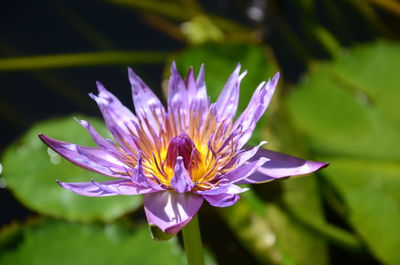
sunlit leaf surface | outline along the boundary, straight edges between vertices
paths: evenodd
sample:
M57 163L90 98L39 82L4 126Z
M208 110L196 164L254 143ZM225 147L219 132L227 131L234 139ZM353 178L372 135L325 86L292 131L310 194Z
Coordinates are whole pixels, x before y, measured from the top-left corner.
M48 220L34 223L26 226L15 228L11 235L4 235L8 232L4 230L0 238L1 243L0 248L0 264L5 265L29 265L50 265L54 264L65 265L69 264L80 265L95 264L99 265L120 264L160 265L158 264L173 265L185 264L185 257L176 239L161 243L151 239L148 227L144 225L134 228L126 224L120 223L107 224L103 225L97 224L81 224L69 222ZM7 252L1 250L7 249Z
M399 44L380 41L376 43L350 50L331 63L318 66L291 95L288 101L291 115L298 128L306 135L312 150L319 159L330 161L332 166L321 172L326 180L333 185L348 207L348 220L354 228L363 238L376 256L388 264L400 264L400 253L396 250L400 244L400 231L398 227L400 216L400 199L399 195L400 179L400 169L398 165L400 160L400 109L398 105L400 101L400 93L398 79L398 70L400 59Z

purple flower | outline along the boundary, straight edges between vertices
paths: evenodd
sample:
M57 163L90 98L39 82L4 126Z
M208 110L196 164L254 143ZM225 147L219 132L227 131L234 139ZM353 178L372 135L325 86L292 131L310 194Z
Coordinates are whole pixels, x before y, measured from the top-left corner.
M107 91L101 83L97 83L99 95L89 95L96 101L103 115L105 122L115 141L103 138L87 121L80 121L81 125L86 128L98 147L88 147L60 141L41 135L42 141L59 154L74 164L91 171L115 178L115 180L100 182L95 181L75 183L58 182L61 186L78 194L89 196L135 195L144 194L144 208L148 222L159 227L164 232L174 234L187 224L197 212L205 199L211 206L224 207L233 205L239 198L238 194L247 190L237 184L259 183L290 176L310 173L324 167L327 163L308 161L260 148L265 142L250 148L244 145L250 138L257 122L266 110L279 79L279 73L270 81L261 83L254 93L247 107L239 117L234 121L238 104L240 83L247 72L240 73L239 64L229 78L216 102L210 104L204 80L204 67L202 66L196 79L192 68L184 81L172 63L168 94L168 104L166 108L142 80L129 68L129 75L136 115L123 105L114 95Z

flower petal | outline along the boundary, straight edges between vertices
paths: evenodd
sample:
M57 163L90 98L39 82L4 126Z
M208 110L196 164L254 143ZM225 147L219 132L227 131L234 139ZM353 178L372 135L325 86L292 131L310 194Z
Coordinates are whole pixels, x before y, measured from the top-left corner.
M201 64L200 68L196 81L196 83L198 90L204 91L206 97L207 95L206 91L205 76L205 69L204 64Z
M138 161L136 166L133 170L133 174L132 172L131 177L132 182L136 183L140 186L147 187L149 187L155 190L164 190L160 185L160 184L148 178L145 174L143 168L143 162L142 153L143 152L139 151L139 155Z
M240 196L236 194L223 193L221 194L209 196L205 195L201 196L211 205L215 207L227 207L231 206L237 202L239 200Z
M94 128L90 123L84 120L80 120L76 119L89 133L92 137L93 141L101 148L104 150L106 150L114 154L118 154L119 152L114 143L110 140L103 138Z
M163 119L165 116L165 109L164 107L158 98L152 91L132 69L128 68L129 79L131 84L132 93L135 110L136 114L142 122L142 126L143 125L147 124L142 120L146 119L149 123L152 130L158 134L160 131Z
M138 124L138 120L136 116L119 101L112 93L108 92L104 86L100 82L96 82L99 91L99 95L89 94L97 103L103 115L106 124L109 130L115 138L127 152L136 152L136 146L132 138L132 133L136 133L136 128L135 124Z
M253 147L246 151L241 152L243 153L238 154L237 162L239 166L241 165L256 155L256 154L261 146L267 143L266 141L261 141L258 145Z
M57 153L71 162L81 167L92 171L98 173L109 176L114 177L128 178L127 169L123 163L116 159L114 155L102 149L98 148L82 146L66 142L59 141L46 136L41 133L39 136L41 140Z
M233 194L237 194L242 193L250 189L246 188L242 188L234 184L227 184L229 185L224 185L218 186L214 188L208 190L200 191L196 191L197 194L204 195L210 195L210 196L214 195L218 195L226 193Z
M242 148L243 145L249 140L258 121L266 110L273 95L279 79L279 71L272 80L270 80L266 83L261 83L254 93L247 107L244 111L235 122L233 126L233 133L237 133L240 131L239 137L237 138L238 144L238 148Z
M157 226L164 232L174 234L180 231L192 218L199 210L203 202L203 198L198 195L190 193L178 193L174 191L163 191L159 192L144 195L144 207L147 219L149 223Z
M184 193L190 191L193 187L194 185L184 166L183 158L182 157L178 157L176 162L174 171L174 175L171 180L171 187L175 190L180 193Z
M231 185L227 185L214 188L209 190L203 191L197 191L198 195L199 194L213 206L218 207L227 207L232 205L235 204L240 197L237 194L244 192L248 190L247 188L241 188L233 184L229 184Z
M195 98L197 91L197 86L195 78L194 71L193 67L191 66L185 78L185 84L188 91L189 99Z
M223 183L229 184L233 183L237 184L239 181L248 177L257 171L257 169L269 160L270 159L268 159L264 157L260 157L260 158L254 161L248 163L242 164L244 165L239 166L225 174L220 177L222 179Z
M134 172L131 177L131 180L145 186L148 184L149 180L145 175L143 169L143 160L142 153L140 150L138 156L138 161L136 166L133 171Z
M118 195L134 195L150 193L159 191L148 187L138 186L128 180L125 179L121 180L117 180L102 182L96 182L94 181L88 182L68 183L57 181L60 186L73 192L82 195L92 197L100 197Z
M202 63L198 76L196 81L194 77L194 72L193 68L190 68L186 80L190 104L190 108L194 110L199 111L202 116L205 116L208 110L209 104L209 99L207 94L206 87L204 79L204 66Z
M228 120L232 120L236 113L237 108L238 104L239 98L240 83L243 78L247 72L243 72L239 77L240 68L242 67L238 64L234 71L228 79L222 91L214 105L216 118L220 121Z
M250 161L258 159L261 157L265 157L269 159L263 166L258 168L256 172L248 177L236 183L237 184L243 184L258 183L265 182L280 178L311 173L316 171L324 167L328 166L328 163L322 162L304 160L302 159L285 154L261 148L254 157L249 160Z
M183 112L184 116L188 114L189 106L188 101L189 97L188 95L188 91L186 88L185 84L176 67L176 63L174 61L171 66L171 75L169 80L168 95L168 105L174 113L176 111L179 109Z

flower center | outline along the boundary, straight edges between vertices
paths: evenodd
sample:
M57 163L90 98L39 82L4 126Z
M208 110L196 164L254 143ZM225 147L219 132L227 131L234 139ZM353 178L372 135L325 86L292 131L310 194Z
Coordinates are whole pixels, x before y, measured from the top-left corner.
M166 159L166 165L171 168L174 168L178 156L182 157L184 165L189 174L190 174L194 165L196 167L199 162L200 158L199 152L196 148L195 144L193 142L187 134L183 132L177 136L172 137L167 150Z

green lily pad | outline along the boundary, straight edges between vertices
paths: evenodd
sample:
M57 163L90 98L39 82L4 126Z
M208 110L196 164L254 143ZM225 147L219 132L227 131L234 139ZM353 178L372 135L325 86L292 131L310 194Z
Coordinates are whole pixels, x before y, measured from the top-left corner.
M398 246L400 246L400 234L398 231L400 216L400 164L391 162L370 161L366 167L366 160L336 159L330 158L333 167L325 173L327 178L336 190L340 192L349 209L348 219L364 239L378 257L387 264L399 264L400 259L398 251Z
M8 231L4 231L0 236L0 241L6 237L8 242L0 245L0 264L7 265L7 264L30 265L41 264L39 265L53 264L66 265L72 264L76 265L85 264L107 265L112 264L134 264L153 265L164 264L166 265L185 264L185 257L177 242L176 238L167 242L157 242L151 239L147 225L143 225L137 228L133 228L127 224L121 222L110 224L87 224L71 223L63 221L46 220L13 229L14 239L10 235L4 236Z
M319 159L331 162L331 166L321 172L326 179L339 193L348 207L349 211L348 220L364 240L376 257L388 264L400 264L400 253L394 249L400 245L400 230L396 227L400 219L400 199L398 192L400 185L400 167L390 166L400 162L400 109L398 105L400 98L398 71L400 59L400 44L383 41L352 49L330 63L316 65L313 70L293 92L288 99L289 111L297 128L305 135L312 152Z
M94 146L92 139L83 127L78 123L72 117L61 118L39 123L33 127L24 135L7 149L2 157L3 175L9 188L21 203L33 210L47 215L86 222L95 220L110 221L138 208L141 204L141 198L137 196L118 196L98 198L86 197L76 194L62 188L56 183L56 179L67 182L88 182L93 178L98 181L112 179L80 168L67 161L56 154L40 141L38 134L43 133L53 138L82 145ZM76 118L88 120L104 136L108 135L105 125L96 119L86 117L76 114Z
M324 217L321 199L318 188L315 176L307 176L305 177L295 178L277 183L271 187L267 187L266 191L271 191L274 187L281 186L282 194L278 201L266 204L267 218L276 236L277 245L285 255L285 261L281 264L301 264L318 265L329 264L328 256L327 240L305 228L303 224L291 216L295 214L297 218L301 218L304 220L312 220L318 223L324 224Z

